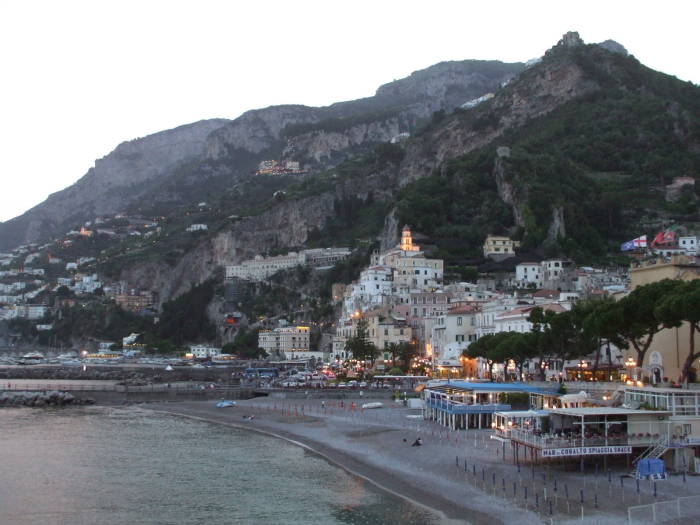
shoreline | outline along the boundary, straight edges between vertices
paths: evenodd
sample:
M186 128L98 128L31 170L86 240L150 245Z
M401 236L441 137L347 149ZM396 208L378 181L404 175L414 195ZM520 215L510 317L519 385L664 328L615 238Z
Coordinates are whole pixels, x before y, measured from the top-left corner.
M346 462L338 459L335 455L339 451L329 454L318 449L320 444L302 440L292 434L286 435L282 433L238 423L224 421L175 411L143 407L154 412L224 426L257 433L285 441L301 448L323 459L329 463L353 476L361 479L382 491L408 502L413 505L438 515L444 525L463 523L471 524L472 522L466 522L458 518L450 518L444 510L435 506L431 506L415 499L404 493L394 490L363 473L349 467Z
M543 521L537 515L478 489L465 482L453 479L456 471L438 466L431 452L436 452L435 445L424 440L426 447L411 448L407 438L414 435L415 431L398 428L394 425L351 422L316 415L293 418L268 412L272 407L251 407L257 400L239 402L235 408L217 409L212 402L185 402L174 404L147 404L140 407L156 412L179 416L256 432L281 439L302 447L349 473L367 481L377 488L436 514L444 524L496 525L512 523L515 515L521 525L539 524ZM453 458L453 451L440 448L440 452L449 454ZM252 414L256 415L256 419L237 419ZM267 399L267 403L284 401Z

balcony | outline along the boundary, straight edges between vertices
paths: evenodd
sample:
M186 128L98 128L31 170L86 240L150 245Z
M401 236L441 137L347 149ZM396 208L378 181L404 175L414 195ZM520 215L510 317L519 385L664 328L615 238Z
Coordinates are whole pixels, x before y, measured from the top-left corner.
M660 441L664 437L657 434L634 433L605 436L592 435L581 437L580 435L564 436L545 434L540 434L530 431L515 429L496 429L496 435L506 439L510 439L540 449L548 449L623 445L637 447L647 447Z
M467 404L454 401L433 399L426 399L426 407L433 408L447 412L451 414L468 414L491 413L499 411L511 411L511 405L505 404L499 404L495 403L491 404Z

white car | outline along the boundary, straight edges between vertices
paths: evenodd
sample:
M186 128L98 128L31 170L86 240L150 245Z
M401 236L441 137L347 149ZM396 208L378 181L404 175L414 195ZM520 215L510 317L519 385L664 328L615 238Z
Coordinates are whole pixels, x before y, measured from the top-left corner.
M295 381L285 381L280 385L285 388L297 387L300 384Z

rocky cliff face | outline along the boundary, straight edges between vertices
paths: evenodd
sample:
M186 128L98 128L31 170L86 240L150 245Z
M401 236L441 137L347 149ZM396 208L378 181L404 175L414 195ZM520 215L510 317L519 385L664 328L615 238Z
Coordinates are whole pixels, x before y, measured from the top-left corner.
M581 45L573 36L566 37L550 51L543 61L521 73L517 80L496 93L493 99L478 106L450 117L433 131L410 143L402 169L402 186L428 174L446 160L461 156L493 142L510 130L519 127L529 120L543 116L568 101L599 89L599 85L587 75L582 67L574 61L557 59L565 48Z
M336 162L346 154L362 146L386 142L403 132L407 132L412 128L409 119L404 116L399 116L371 122L359 124L342 131L330 131L320 130L302 134L290 138L281 156L286 159L295 159L301 161L306 167Z
M255 154L260 153L277 145L280 139L280 133L287 125L313 122L317 122L320 117L318 109L299 105L286 105L282 106L274 106L263 109L248 111L236 119L221 127L209 137L206 149L207 159L218 160L233 156L235 161L235 153L240 150Z
M155 184L181 162L204 154L208 134L226 124L225 120L217 119L198 122L122 143L111 153L95 162L94 166L77 182L64 190L51 195L46 201L18 217L0 225L0 247L11 247L22 242L35 241L57 229L66 229L71 221L81 222L99 215L118 212L140 195L150 185Z
M145 262L124 269L120 278L136 288L158 290L160 303L173 298L187 291L193 286L201 283L213 275L217 268L238 263L274 248L301 246L305 243L311 230L324 224L326 220L334 214L334 204L335 194L328 193L295 201L280 203L261 215L247 219L238 223L232 228L204 241L182 258L174 268L162 262Z

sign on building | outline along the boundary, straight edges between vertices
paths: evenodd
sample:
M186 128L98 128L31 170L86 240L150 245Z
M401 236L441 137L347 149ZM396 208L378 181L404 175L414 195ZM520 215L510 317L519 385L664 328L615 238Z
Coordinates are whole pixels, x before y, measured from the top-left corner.
M627 454L632 453L632 447L627 445L620 445L618 446L603 446L581 447L564 448L554 449L543 449L541 456L544 457L562 457L571 456L594 455Z

